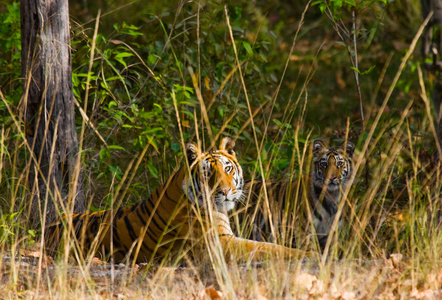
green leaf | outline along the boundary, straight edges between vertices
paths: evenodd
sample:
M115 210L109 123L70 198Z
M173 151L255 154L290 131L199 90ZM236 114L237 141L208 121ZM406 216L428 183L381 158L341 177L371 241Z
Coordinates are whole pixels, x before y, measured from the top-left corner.
M121 179L121 175L124 173L122 171L118 166L110 165L109 164L108 168L111 173L118 179Z
M108 148L111 149L125 150L126 149L118 145L109 145Z
M181 145L178 143L171 143L171 147L173 151L178 152L181 150Z
M158 170L157 170L155 166L152 165L152 162L149 162L147 166L149 170L149 171L153 177L158 178L159 176Z
M99 153L100 159L101 160L103 160L110 157L110 152L108 148L102 148Z
M362 72L358 69L353 67L350 67L351 69L355 71L359 74L361 75L365 75L371 72L375 67L375 65L371 66L368 70Z
M246 50L247 53L249 57L253 56L253 51L251 46L248 42L244 41L243 40L243 45Z
M345 3L350 6L355 7L356 6L356 2L353 0L345 0Z
M125 52L121 52L114 56L115 60L116 60L126 67L127 67L127 65L123 58L129 57L134 55L131 53Z
M147 138L150 143L155 149L157 152L161 152L158 150L158 146L154 137L148 136L147 137Z
M157 62L158 58L156 55L150 54L148 56L148 63L153 64L155 64Z
M287 159L280 159L278 163L278 168L280 169L284 169L288 166L290 161Z
M362 75L364 75L369 73L377 66L374 65L372 66L367 70L363 72L362 71Z
M361 74L360 70L354 67L350 67L350 70L351 68L354 72L355 71L359 74Z
M72 78L73 84L74 86L78 86L80 82L76 73L73 72L72 74Z
M154 107L155 106L161 110L159 111L163 111L163 108L161 107L162 106L157 103L154 103Z
M120 79L120 76L112 76L107 78L106 77L106 81L111 81L115 80Z
M277 119L273 119L273 121L277 126L281 128L282 127L282 123L278 120Z
M134 36L143 35L143 33L137 32L138 31L128 30L123 30L122 33Z
M117 102L113 100L109 102L108 107L109 108L111 108L115 106L118 106Z
M190 117L192 118L190 119L194 119L194 114L188 111L184 110L183 113L189 116Z
M138 30L140 28L134 25L129 25L124 22L123 23L123 28L128 29Z
M319 5L323 3L323 0L315 0L317 1L313 1L311 5L312 6Z

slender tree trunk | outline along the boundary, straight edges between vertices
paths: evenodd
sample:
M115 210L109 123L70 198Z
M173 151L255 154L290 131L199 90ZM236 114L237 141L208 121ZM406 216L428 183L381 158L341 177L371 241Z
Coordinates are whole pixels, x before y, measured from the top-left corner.
M34 226L43 221L46 215L46 225L53 221L57 215L57 210L61 208L61 204L75 212L84 212L84 196L81 172L75 168L79 168L77 135L75 125L71 67L69 18L68 9L68 0L21 0L20 5L21 20L22 68L22 74L24 90L24 117L26 129L26 137L33 151L35 159L32 159L29 177L29 190L31 194L30 221Z

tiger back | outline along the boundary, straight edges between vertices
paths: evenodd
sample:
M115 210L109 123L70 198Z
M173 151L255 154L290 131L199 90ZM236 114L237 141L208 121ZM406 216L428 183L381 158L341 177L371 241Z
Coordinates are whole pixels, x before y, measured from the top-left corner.
M321 250L325 247L330 230L333 223L344 191L353 183L353 162L354 144L349 141L338 147L327 147L321 140L314 140L312 148L312 165L308 178L304 178L290 182L277 182L267 181L265 185L268 198L264 198L264 184L262 180L250 180L245 183L246 194L248 194L246 204L243 209L238 211L241 236L259 241L269 241L297 248L304 248L312 239L317 241Z
M68 216L46 229L44 239L46 252L53 257L63 240L70 240L78 252L84 256L98 256L105 259L113 258L117 262L129 259L138 262L151 262L158 259L183 257L190 250L198 255L207 250L209 240L218 239L223 253L226 257L248 258L260 260L268 256L282 256L288 258L305 254L304 253L276 245L236 238L231 230L227 214L243 196L244 179L242 171L233 149L235 144L231 139L224 137L218 150L202 152L196 144L190 143L186 145L187 164L182 167L144 201L127 207L111 210Z

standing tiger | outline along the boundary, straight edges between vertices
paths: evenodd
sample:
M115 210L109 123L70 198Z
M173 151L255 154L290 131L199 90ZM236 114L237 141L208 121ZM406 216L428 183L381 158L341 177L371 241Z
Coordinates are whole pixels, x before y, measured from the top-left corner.
M307 237L312 234L316 235L320 248L324 250L331 227L338 209L338 205L345 189L351 185L353 180L353 156L355 145L349 141L338 147L327 147L320 139L313 142L312 153L313 159L311 171L307 179L290 182L266 182L266 188L268 199L268 204L264 201L263 180L251 180L246 182L245 189L250 193L245 207L242 212L238 210L240 223L242 228L242 235L258 241L272 241L296 248L300 247L309 240Z
M128 207L84 214L72 215L71 226L67 225L69 218L65 217L58 223L47 228L45 235L45 247L50 255L54 255L63 238L64 228L70 228L68 234L74 238L76 248L82 255L97 255L103 258L113 257L114 261L122 261L129 258L138 262L150 262L156 259L183 257L188 249L192 249L193 253L198 255L208 248L208 241L218 240L226 258L240 258L259 260L269 256L296 257L305 253L274 244L248 240L235 237L232 231L226 214L243 196L244 179L241 167L238 163L234 149L234 142L228 138L223 138L219 149L203 153L195 143L186 144L187 163L175 173L146 200Z

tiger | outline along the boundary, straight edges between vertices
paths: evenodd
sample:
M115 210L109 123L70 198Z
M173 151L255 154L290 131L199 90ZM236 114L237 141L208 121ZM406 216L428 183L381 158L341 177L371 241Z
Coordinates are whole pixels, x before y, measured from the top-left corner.
M162 185L155 190L146 200L127 207L96 212L71 215L71 218L61 216L61 221L54 223L47 228L44 237L44 244L48 255L54 256L62 243L64 230L71 227L66 233L75 238L77 250L84 256L91 255L116 262L133 261L137 263L150 262L173 257L183 258L186 252L193 253L193 257L201 257L209 247L210 241L218 240L222 252L227 260L231 259L259 261L272 257L281 257L287 259L304 256L312 257L315 253L309 253L270 243L255 241L236 237L231 229L227 214L244 195L244 181L242 168L238 162L234 149L235 143L232 139L226 137L222 139L218 150L203 152L196 143L186 143L185 150L187 163L177 171Z
M317 237L312 241L319 243L319 250L323 252L344 191L351 186L354 179L353 172L354 165L353 158L355 146L350 140L338 147L329 147L322 141L318 139L313 141L312 152L312 164L308 178L289 182L279 182L265 181L268 202L264 199L263 186L263 180L258 179L245 181L246 199L244 206L237 210L238 218L235 228L238 235L258 241L269 241L295 248L303 247L308 244L312 237Z

